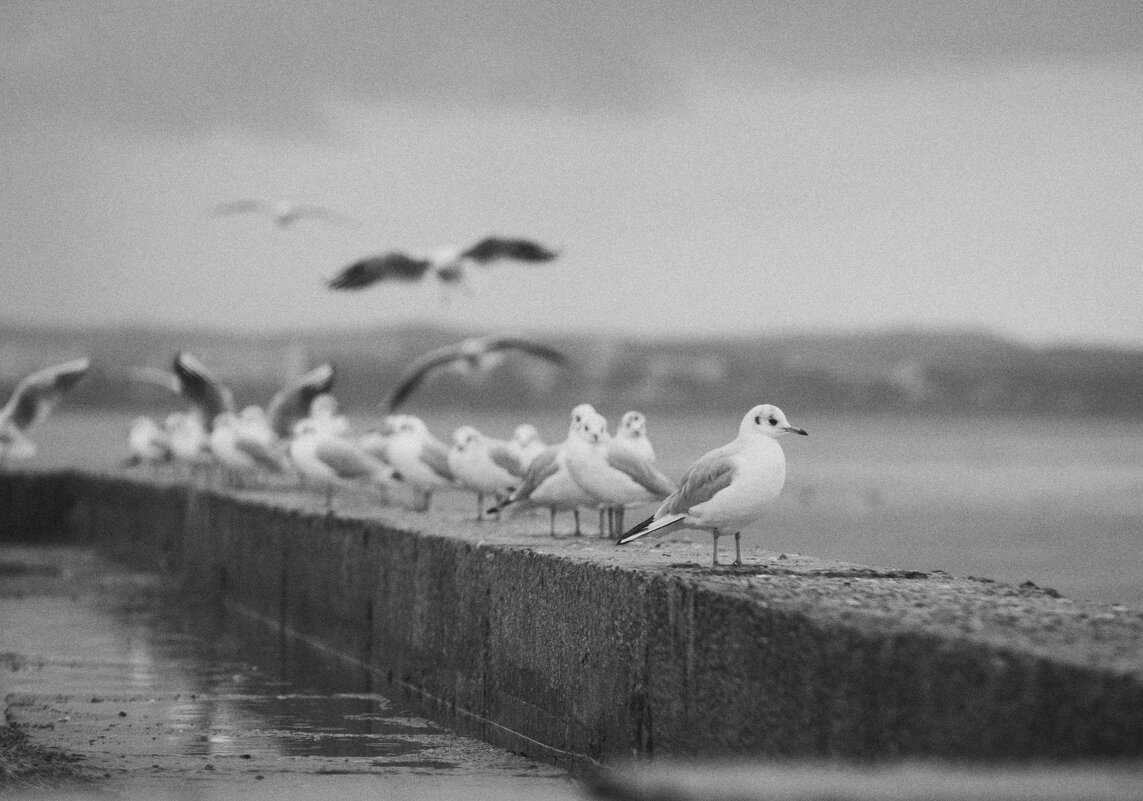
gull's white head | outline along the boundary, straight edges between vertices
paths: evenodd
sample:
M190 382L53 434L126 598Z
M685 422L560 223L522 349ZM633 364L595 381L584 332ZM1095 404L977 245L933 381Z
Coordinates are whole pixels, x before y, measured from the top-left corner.
M339 408L338 402L334 396L328 393L323 393L314 397L310 404L310 414L316 417L331 417L337 413Z
M766 436L775 437L787 433L807 435L805 430L791 425L780 408L769 404L762 404L751 409L744 417L740 425L740 435L753 435L760 434Z
M467 448L476 443L481 436L479 431L472 426L465 425L458 427L453 433L452 438L455 447L462 450Z
M576 406L572 411L571 415L569 432L577 430L582 424L586 417L597 413L592 405L587 403L583 403Z
M575 430L575 435L592 444L605 444L610 438L608 431L606 419L601 415L593 411L584 415L583 419Z
M637 411L627 411L621 419L617 435L638 438L646 434L646 419L644 415Z
M216 415L212 422L214 428L221 428L235 426L239 420L238 416L234 412L225 411Z
M513 441L521 445L526 445L539 439L539 431L531 424L525 423L517 426L514 430L513 437Z

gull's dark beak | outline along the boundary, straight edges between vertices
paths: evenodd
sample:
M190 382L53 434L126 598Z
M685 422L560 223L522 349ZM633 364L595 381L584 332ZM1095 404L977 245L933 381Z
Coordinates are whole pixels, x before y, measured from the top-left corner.
M803 429L791 426L786 426L785 430L791 433L800 434L798 435L808 436L808 432Z

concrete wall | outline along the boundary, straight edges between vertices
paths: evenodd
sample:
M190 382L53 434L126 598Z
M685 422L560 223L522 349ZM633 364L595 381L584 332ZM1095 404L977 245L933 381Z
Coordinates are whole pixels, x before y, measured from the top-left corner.
M631 755L720 755L844 757L1059 758L1139 756L1143 751L1143 615L1136 611L1069 601L1047 591L932 573L900 572L793 557L713 570L648 547L614 547L610 543L536 536L537 521L487 525L360 504L339 516L326 515L320 503L292 493L215 493L116 477L75 474L0 475L0 534L9 537L65 532L140 566L171 570L195 598L223 598L230 610L281 628L373 669L382 690L411 698L465 731L538 755L611 761Z

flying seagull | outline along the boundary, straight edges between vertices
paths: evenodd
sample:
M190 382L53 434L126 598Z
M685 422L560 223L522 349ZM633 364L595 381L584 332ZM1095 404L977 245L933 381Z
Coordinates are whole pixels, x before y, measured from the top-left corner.
M321 205L285 202L273 202L257 199L241 199L217 205L209 210L212 217L254 213L267 216L279 227L284 229L301 219L312 219L341 224L360 225L360 220Z
M160 386L185 399L208 432L219 414L226 412L236 413L237 409L232 390L222 382L193 354L183 351L175 355L170 372L150 367L133 367L128 373L133 380ZM272 397L265 408L265 414L275 435L281 438L288 436L294 424L308 414L311 402L318 395L329 392L336 374L332 364L324 362L285 386Z
M498 261L507 260L534 263L548 262L556 258L557 253L532 240L490 236L463 250L453 248L443 249L427 256L412 256L399 251L391 251L380 255L365 258L351 264L327 282L329 287L336 290L359 290L380 282L395 281L413 282L421 280L429 272L443 284L463 284L469 263L487 267Z
M557 350L519 336L501 335L469 338L457 343L432 350L415 359L399 377L396 387L385 401L390 412L395 409L431 375L446 369L470 373L489 369L499 364L510 351L517 351L562 366L567 361L565 356Z
M781 409L764 403L751 409L742 420L735 440L702 456L685 474L678 490L666 498L654 514L625 533L617 544L624 544L656 531L672 528L710 529L713 537L713 565L718 566L718 541L721 533L733 531L735 541L736 558L734 564L741 564L740 529L758 518L779 495L785 481L786 467L784 453L776 438L784 433L807 434L805 430L790 425Z
M80 358L33 372L18 383L7 403L0 411L0 463L8 458L23 459L34 457L36 451L35 445L24 433L45 418L62 396L84 377L90 367L90 359Z

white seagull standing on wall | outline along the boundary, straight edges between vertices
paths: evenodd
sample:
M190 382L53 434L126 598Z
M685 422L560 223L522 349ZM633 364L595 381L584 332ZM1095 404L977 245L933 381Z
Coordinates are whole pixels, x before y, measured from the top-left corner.
M743 418L735 440L702 456L685 474L677 491L665 499L654 514L625 533L617 544L625 544L653 532L676 528L710 529L713 537L713 565L718 566L718 540L722 533L734 532L736 556L734 564L741 564L740 529L756 520L778 497L785 482L786 466L784 453L776 438L785 433L808 435L805 430L790 425L781 409L765 404L754 407Z

